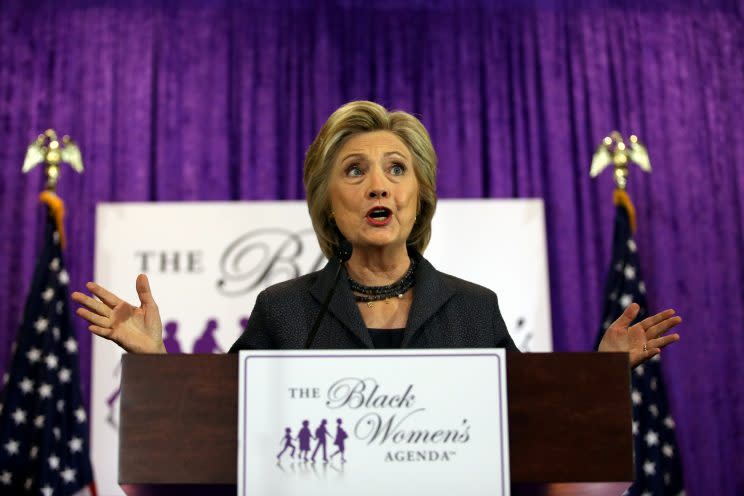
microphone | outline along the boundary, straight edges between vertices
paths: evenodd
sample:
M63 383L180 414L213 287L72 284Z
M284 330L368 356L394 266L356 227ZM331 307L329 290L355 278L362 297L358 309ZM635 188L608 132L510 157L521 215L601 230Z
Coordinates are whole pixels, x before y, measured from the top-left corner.
M312 328L308 335L304 345L304 349L309 349L312 345L322 319L327 311L328 306L338 284L338 280L344 263L350 259L352 254L352 244L341 235L339 245L336 251L336 257L339 263L334 279L334 283L329 290L322 304L321 309L317 316Z

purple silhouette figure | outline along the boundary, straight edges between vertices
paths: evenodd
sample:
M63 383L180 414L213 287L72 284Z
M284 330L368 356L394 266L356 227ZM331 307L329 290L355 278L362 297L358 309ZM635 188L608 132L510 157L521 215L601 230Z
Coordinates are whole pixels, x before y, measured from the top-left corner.
M204 353L208 354L217 353L222 353L223 351L216 341L214 334L218 324L216 319L211 319L207 321L207 326L201 336L194 342L193 353Z
M240 330L241 333L245 331L247 328L249 320L248 317L244 317L239 320Z
M340 454L342 463L346 462L344 455L345 453L345 440L348 436L345 430L341 427L342 419L338 417L337 422L337 431L335 437L334 443L338 448L334 453L330 455L330 458L333 458L336 454Z
M121 391L118 384L114 391L107 397L106 402L108 409L108 413L106 419L107 423L112 426L118 428L118 424L115 419L115 414L118 410L118 406L117 404ZM120 377L121 373L121 360L117 365L117 366L114 372L114 377L116 378ZM117 384L121 381L117 380Z
M165 335L163 339L163 342L168 353L182 353L181 348L176 336L178 329L178 323L175 321L169 321L165 326Z
M299 430L297 438L299 442L299 452L298 457L304 461L308 461L308 456L310 449L310 442L311 438L314 439L308 426L309 423L307 419L302 422L302 428Z
M318 450L322 445L323 451L323 461L326 462L328 461L327 457L326 446L326 436L330 436L326 428L327 420L323 419L320 424L315 431L315 438L317 439L317 443L311 459L314 463Z
M280 442L280 444L284 441L284 446L277 456L278 461L280 461L283 454L288 448L291 448L290 457L294 459L295 447L292 443L291 429L288 426L285 430L285 434Z

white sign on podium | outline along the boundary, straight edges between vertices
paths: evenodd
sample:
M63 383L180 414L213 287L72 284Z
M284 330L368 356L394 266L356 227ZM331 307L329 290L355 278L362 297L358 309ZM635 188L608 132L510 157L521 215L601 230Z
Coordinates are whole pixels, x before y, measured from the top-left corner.
M510 494L505 353L503 349L445 350L307 351L240 351L238 495L274 494L312 496L358 496L388 494L425 494L430 495L474 494L505 495Z

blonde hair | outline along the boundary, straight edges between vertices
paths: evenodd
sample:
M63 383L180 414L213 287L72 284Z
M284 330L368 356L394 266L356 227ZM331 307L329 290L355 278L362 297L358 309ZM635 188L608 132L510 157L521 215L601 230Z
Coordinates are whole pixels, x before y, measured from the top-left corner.
M396 135L407 147L413 155L413 167L419 187L417 216L407 243L420 253L424 251L431 239L431 221L436 208L436 174L437 158L427 130L419 120L411 114L401 111L390 112L379 104L368 101L352 101L337 109L327 120L307 150L304 165L304 183L311 220L322 251L326 257L332 258L339 244L339 233L332 219L328 188L332 167L338 151L350 137L362 133L376 131L388 131Z

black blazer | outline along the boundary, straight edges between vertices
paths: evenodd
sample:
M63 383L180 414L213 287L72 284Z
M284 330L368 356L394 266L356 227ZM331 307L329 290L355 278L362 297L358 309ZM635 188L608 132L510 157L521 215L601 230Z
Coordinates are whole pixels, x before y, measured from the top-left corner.
M437 271L427 260L417 254L412 254L417 260L413 300L402 343L402 348L472 348L483 347L504 348L508 351L519 351L510 336L499 310L497 296L489 289ZM228 351L236 352L242 349L301 349L320 309L321 303L332 284L339 261L334 260L328 263L322 270L269 287L259 294L245 330ZM338 285L312 345L313 349L348 349L373 348L372 340L363 321L348 282L346 270L342 269Z

